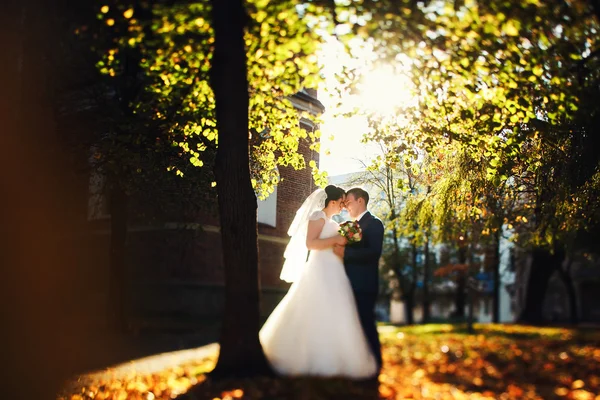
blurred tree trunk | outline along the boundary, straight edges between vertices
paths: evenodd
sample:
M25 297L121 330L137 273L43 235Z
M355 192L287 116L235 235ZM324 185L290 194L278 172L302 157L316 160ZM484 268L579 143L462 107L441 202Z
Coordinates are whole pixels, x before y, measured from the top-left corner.
M590 0L592 5L593 11L599 22L600 20L600 0Z
M457 286L455 294L455 310L452 316L458 319L465 319L465 313L467 281L467 271L463 270L459 270L457 273L457 281L456 279ZM464 244L464 240L459 242L458 258L459 264L466 265L467 263L467 249Z
M427 235L425 239L424 252L424 262L423 285L423 323L428 323L431 318L431 302L429 289L430 273L429 235Z
M415 298L417 283L418 276L417 269L417 252L418 250L416 244L411 244L411 267L412 271L411 273L412 277L404 296L405 300L406 320L409 325L414 324L414 316Z
M569 303L569 322L574 325L578 324L579 320L577 302L577 297L571 273L572 258L569 256L567 264L564 269L560 265L558 268L559 275L566 289Z
M560 266L564 258L564 252L555 252L553 255L548 249L542 248L534 248L531 254L532 258L530 272L526 284L526 291L524 305L517 319L518 323L535 324L541 324L543 321L543 306L550 277Z
M474 262L472 249L470 249L468 257L468 266L465 274L467 277L467 285L468 305L467 326L467 330L470 334L474 333L474 306L476 290L476 281L473 275L474 271L474 267L473 264Z
M493 251L494 249L493 256L492 268L493 274L493 290L492 313L492 323L500 323L500 255L500 240L501 230L499 229L494 233Z
M220 343L220 352L217 364L211 377L250 376L267 373L270 369L262 350L258 335L260 326L257 226L257 200L251 184L249 161L248 110L249 104L246 51L244 43L244 30L248 19L243 0L212 0L212 10L215 38L214 63L211 72L211 84L215 94L218 137L218 147L215 165L225 277L225 308Z
M123 332L127 330L127 319L125 309L125 303L127 287L127 273L126 250L128 223L128 198L124 188L118 181L113 181L110 188L109 207L111 217L110 222L111 233L110 238L109 277L109 312L108 319L111 327L118 331Z
M83 311L73 288L77 283L70 272L77 268L76 249L69 240L76 222L70 219L72 207L76 206L77 192L71 185L71 171L65 168L65 155L61 150L52 101L54 77L47 61L49 54L58 43L54 29L56 5L41 0L2 1L0 17L0 40L3 50L3 61L0 65L0 119L2 126L0 137L0 179L2 191L0 238L2 249L0 260L4 273L0 285L3 300L0 309L3 331L1 357L10 370L2 379L2 397L8 399L55 399L60 387L68 377L76 371L80 360L69 355L76 354L83 348L88 328L77 318Z
M407 324L411 324L414 322L413 313L414 305L410 296L410 285L405 278L403 274L403 263L399 253L401 253L400 248L399 235L395 224L392 230L394 247L393 251L394 257L394 261L393 270L398 280L399 289L402 302L403 302L405 313L405 319ZM397 217L396 211L392 208L390 215L390 220L395 221Z

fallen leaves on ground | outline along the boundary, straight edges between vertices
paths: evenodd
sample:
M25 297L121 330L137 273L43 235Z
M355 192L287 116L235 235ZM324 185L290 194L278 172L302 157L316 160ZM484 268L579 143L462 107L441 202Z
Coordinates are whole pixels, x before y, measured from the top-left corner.
M200 360L184 363L175 367L167 368L157 373L141 373L133 370L125 375L112 370L108 369L101 374L95 373L92 378L84 375L71 382L68 382L63 393L59 395L58 400L149 400L172 399L190 390L190 388L203 382L206 378L206 374L214 368L218 354Z
M378 386L338 379L282 378L260 378L249 380L228 380L213 382L205 376L215 365L216 355L151 374L132 373L127 376L111 377L109 370L100 381L89 382L83 377L69 385L59 400L108 399L112 400L205 399L416 399L559 399L600 400L600 334L591 332L553 328L542 328L512 325L477 325L475 335L466 334L455 325L426 325L411 327L380 326L384 363Z
M478 325L474 336L453 331L450 325L434 326L388 329L382 335L385 351L386 369L380 379L392 398L439 399L485 398L492 399L548 399L559 398L600 400L596 395L600 392L600 342L597 335L565 329L496 325Z

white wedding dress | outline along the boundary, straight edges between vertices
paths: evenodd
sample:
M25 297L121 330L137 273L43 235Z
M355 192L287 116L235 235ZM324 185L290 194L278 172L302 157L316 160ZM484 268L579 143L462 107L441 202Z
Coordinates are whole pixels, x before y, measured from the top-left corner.
M289 291L272 313L261 330L259 336L266 356L274 370L281 375L294 376L348 377L357 379L373 377L377 371L376 363L363 332L356 309L354 296L341 259L330 249L311 251L307 261ZM336 235L339 227L336 222L326 217L324 211L317 211L310 215L311 220L322 218L326 221L319 238L327 238Z

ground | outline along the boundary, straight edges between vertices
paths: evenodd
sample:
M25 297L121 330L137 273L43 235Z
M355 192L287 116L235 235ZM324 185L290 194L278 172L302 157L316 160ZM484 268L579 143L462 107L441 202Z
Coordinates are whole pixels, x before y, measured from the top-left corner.
M600 400L600 335L597 331L487 324L475 326L477 334L469 335L458 325L429 325L409 327L380 326L384 360L384 366L377 385L340 380L300 378L296 379L268 378L212 382L204 375L214 367L219 346L215 344L199 348L168 353L133 361L99 372L82 376L67 385L59 400L90 399L146 400L161 399L309 399L575 399Z

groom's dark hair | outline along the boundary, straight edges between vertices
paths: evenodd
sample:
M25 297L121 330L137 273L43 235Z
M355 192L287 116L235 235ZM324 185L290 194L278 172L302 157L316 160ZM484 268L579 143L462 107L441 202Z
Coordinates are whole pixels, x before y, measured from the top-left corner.
M353 188L349 190L345 193L348 195L352 194L356 200L357 199L362 198L366 204L364 205L368 205L369 199L369 193L364 190L360 188Z

